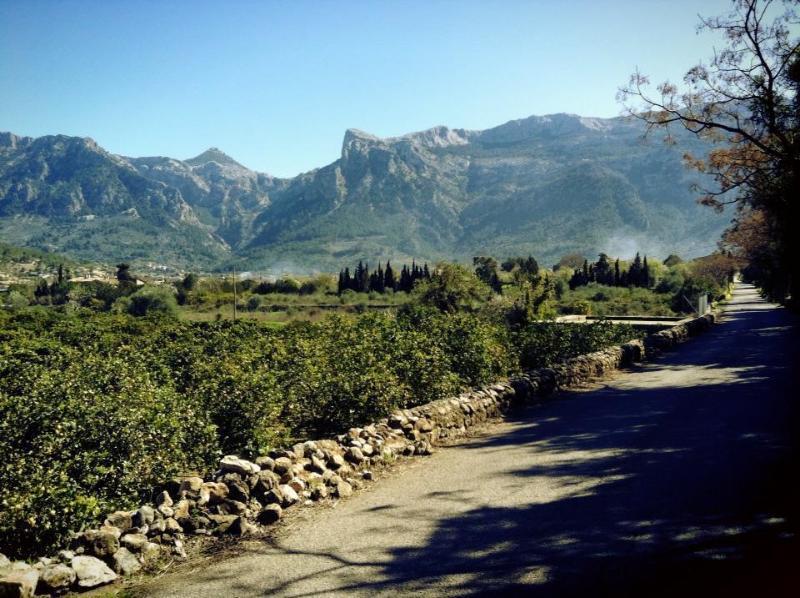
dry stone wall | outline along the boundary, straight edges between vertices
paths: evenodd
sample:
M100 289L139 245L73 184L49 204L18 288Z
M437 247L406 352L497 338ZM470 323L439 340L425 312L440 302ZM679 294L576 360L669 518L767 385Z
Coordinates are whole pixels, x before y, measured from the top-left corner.
M153 501L134 510L110 513L100 527L74 534L71 545L52 557L42 557L35 563L11 562L0 553L0 598L52 594L84 590L110 583L120 576L130 575L164 556L186 558L184 543L188 536L241 536L255 533L281 519L283 511L299 504L312 505L325 500L346 498L372 477L372 469L403 457L430 454L434 445L468 434L472 426L500 416L514 405L543 398L561 388L581 383L661 352L709 328L715 320L711 314L682 321L672 328L635 341L571 359L553 367L538 369L478 390L393 413L389 417L362 428L354 428L336 438L298 443L290 449L276 450L251 462L235 456L225 456L210 479L191 476L173 479L153 491Z

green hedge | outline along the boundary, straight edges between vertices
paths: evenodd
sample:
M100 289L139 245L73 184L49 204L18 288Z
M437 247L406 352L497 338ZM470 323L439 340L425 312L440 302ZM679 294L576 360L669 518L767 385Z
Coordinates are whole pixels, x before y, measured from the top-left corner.
M46 309L30 309L17 314L0 314L0 553L31 557L63 544L68 531L97 520L103 513L140 504L154 485L179 473L209 471L223 453L253 456L296 439L328 436L381 417L396 408L420 404L451 395L464 388L484 384L523 368L536 367L634 337L632 329L605 324L585 325L535 324L513 332L503 323L472 314L409 310L397 316L385 313L330 317L316 324L296 323L276 331L253 321L194 323L87 312L65 315Z

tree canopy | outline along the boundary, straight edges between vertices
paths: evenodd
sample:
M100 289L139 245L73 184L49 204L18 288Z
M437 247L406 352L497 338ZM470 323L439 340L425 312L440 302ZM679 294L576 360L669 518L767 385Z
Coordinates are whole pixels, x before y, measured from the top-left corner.
M718 144L706 157L686 155L686 164L713 177L717 188L702 190L701 203L721 210L725 204L735 204L737 211L733 226L723 238L722 246L742 259L752 279L775 299L798 298L798 242L794 228L797 222L800 184L800 142L798 138L800 71L800 41L791 31L800 23L797 13L798 0L733 0L730 13L715 17L701 17L699 29L723 33L727 45L714 53L709 61L691 67L685 74L682 87L666 80L652 89L648 77L637 71L619 93L629 115L645 121L648 130L667 129L667 140L674 141L669 126L675 125Z

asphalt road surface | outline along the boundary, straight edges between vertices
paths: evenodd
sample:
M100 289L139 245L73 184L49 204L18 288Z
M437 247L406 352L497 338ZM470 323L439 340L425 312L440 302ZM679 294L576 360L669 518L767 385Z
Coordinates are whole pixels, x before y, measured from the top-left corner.
M653 362L622 373L591 388L559 394L555 400L516 412L481 436L418 461L332 508L307 509L299 521L283 530L273 542L250 546L243 554L147 582L134 592L158 596L364 596L387 595L443 596L482 595L570 596L735 595L766 596L799 595L798 555L797 428L798 336L795 316L760 299L752 286L740 285L719 326Z

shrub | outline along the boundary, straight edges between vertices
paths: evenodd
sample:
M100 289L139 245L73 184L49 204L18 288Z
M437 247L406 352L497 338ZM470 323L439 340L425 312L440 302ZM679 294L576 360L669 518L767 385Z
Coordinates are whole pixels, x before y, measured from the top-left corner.
M286 277L288 278L278 279L275 283L274 287L276 293L298 294L301 288L301 284L295 279Z
M615 325L602 320L591 324L574 324L547 322L533 324L513 335L514 344L518 354L518 360L522 369L532 369L549 366L564 360L581 354L593 352L609 346L626 342L642 336L639 332L627 325Z
M148 373L146 364L132 350L113 357L106 355L81 355L79 360L73 350L52 351L52 347L37 347L34 360L27 351L4 356L3 380L18 380L16 385L3 384L0 393L0 475L0 545L13 554L32 556L34 551L64 542L68 532L112 509L131 507L146 497L153 485L182 471L206 468L217 457L215 430L191 398L177 394L171 387L158 385Z
M453 371L450 356L440 339L430 334L428 330L421 330L406 326L398 325L388 333L383 343L392 350L392 367L404 389L403 407L411 407L450 396L458 392L463 384L457 373Z
M276 376L272 369L252 359L246 360L240 351L235 356L195 363L197 383L186 390L193 403L202 405L208 417L216 427L218 444L224 453L238 453L253 457L264 452L271 446L285 442L288 438L286 427L280 418L282 407L282 389L278 386Z
M443 312L450 313L471 309L478 303L490 295L490 289L466 268L457 264L443 263L437 265L436 270L431 279L419 282L414 289L415 298L418 304L435 308Z
M247 309L250 311L257 311L260 307L262 303L261 297L257 295L253 295L248 299L247 304Z
M289 357L281 368L284 378L284 391L287 396L287 413L296 432L326 435L381 417L402 404L404 393L398 377L392 369L390 356L386 351L376 350L386 336L387 319L378 315L361 319L334 315L318 324L293 326L283 333L288 335Z
M10 309L14 310L21 309L29 305L29 300L20 292L16 290L12 290L7 294L5 303L7 304Z
M603 322L587 326L536 322L509 329L499 305L481 312L447 313L425 306L408 306L397 315L383 312L329 317L317 323L294 323L275 331L255 321L191 323L170 319L131 317L131 313L151 314L156 288L118 300L115 313L93 313L87 310L71 315L40 307L0 313L0 526L0 545L15 556L29 556L62 543L68 530L77 529L109 511L136 505L152 486L182 471L206 472L223 452L253 457L275 446L310 437L323 437L383 417L396 408L410 406L453 395L465 387L485 384L520 368L537 367L634 337L632 330ZM142 313L133 308L137 296L148 298Z
M469 386L479 386L508 373L512 366L504 328L473 315L465 314L458 314L443 319L442 334L444 349L451 359L451 368L456 375Z
M178 313L177 302L175 295L169 288L146 287L133 294L119 298L114 304L114 311L127 313L136 317L152 316L161 317L176 318Z

